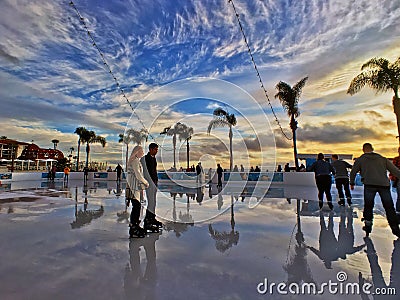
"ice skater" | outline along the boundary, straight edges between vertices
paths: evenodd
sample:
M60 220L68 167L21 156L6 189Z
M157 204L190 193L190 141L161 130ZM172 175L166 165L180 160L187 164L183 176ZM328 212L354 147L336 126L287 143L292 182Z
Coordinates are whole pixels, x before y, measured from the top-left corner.
M386 213L386 215L388 222L393 234L400 238L400 232L399 225L390 191L390 183L387 175L387 171L391 172L396 177L400 178L400 170L395 167L391 161L377 153L373 152L374 150L370 143L365 143L362 149L364 153L356 160L350 173L350 186L352 191L354 189L356 173L360 172L364 186L364 205L363 218L365 225L363 229L368 237L372 230L373 218L374 199L377 192L378 193Z
M333 208L331 192L331 188L332 180L331 173L335 175L335 171L331 164L324 159L324 155L320 152L317 156L317 160L310 166L306 169L309 171L313 171L315 174L315 178L318 190L319 208L322 209L323 205L323 197L325 193L329 208L332 210Z
M140 162L140 158L142 158L144 154L143 148L140 146L136 146L132 151L131 155L128 161L128 166L127 183L128 187L126 190L126 194L127 202L131 201L132 207L130 218L130 226L129 233L130 237L144 237L146 234L146 230L140 226L140 210L141 208L140 197L143 190L149 187L149 182L144 178L143 173L143 168Z

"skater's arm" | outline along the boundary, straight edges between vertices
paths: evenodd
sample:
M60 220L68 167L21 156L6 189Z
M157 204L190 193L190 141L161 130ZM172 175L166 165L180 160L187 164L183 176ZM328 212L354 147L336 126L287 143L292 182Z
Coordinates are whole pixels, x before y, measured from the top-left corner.
M359 159L357 159L354 164L350 173L350 185L352 190L354 190L355 180L356 174L361 170L360 166L360 162Z
M386 159L386 166L390 173L392 174L398 178L400 178L400 171L390 160Z

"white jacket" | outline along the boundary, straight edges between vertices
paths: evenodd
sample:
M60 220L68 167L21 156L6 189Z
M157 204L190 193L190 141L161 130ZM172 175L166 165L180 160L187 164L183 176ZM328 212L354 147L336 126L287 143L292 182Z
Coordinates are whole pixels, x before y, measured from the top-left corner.
M135 199L140 200L140 195L145 187L147 188L149 185L148 181L144 178L142 165L140 162L139 158L135 157L129 159L128 163L127 172L128 170L127 179L127 183L135 198Z

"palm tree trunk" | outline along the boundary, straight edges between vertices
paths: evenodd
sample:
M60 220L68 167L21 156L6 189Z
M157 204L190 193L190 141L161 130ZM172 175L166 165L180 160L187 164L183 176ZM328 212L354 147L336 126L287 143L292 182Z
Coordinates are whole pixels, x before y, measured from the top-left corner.
M296 132L297 131L293 130L293 142L294 152L294 156L296 171L299 169L298 159L297 148L296 136Z
M78 142L77 156L76 167L76 171L80 170L79 169L79 162L80 158L79 160L80 152L80 147L81 141L79 137Z
M290 126L292 130L293 136L293 142L294 154L294 158L296 170L297 172L299 168L298 160L297 147L296 132L297 126L297 122L294 118L294 115L292 115L291 118Z
M173 168L176 169L176 157L175 159L176 153L176 133L174 133L173 138L173 162L174 160Z
M229 129L229 133L230 149L230 171L232 171L233 167L233 154L232 139L233 135L232 131L232 127L230 125Z
M125 170L127 170L128 158L129 152L128 148L128 144L126 144L126 157L125 166Z
M187 169L189 169L189 139L185 140L187 141Z
M85 166L88 167L89 157L90 148L89 143L87 143L86 148L86 162Z
M392 100L394 111L394 112L396 116L397 125L398 135L397 137L399 141L399 146L400 144L400 99L395 95Z

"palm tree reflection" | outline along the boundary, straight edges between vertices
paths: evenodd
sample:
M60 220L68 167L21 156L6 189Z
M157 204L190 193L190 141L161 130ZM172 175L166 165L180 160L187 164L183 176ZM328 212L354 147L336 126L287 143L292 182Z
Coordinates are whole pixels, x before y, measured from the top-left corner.
M234 245L237 245L239 240L239 232L235 230L234 209L234 198L235 197L231 196L231 210L230 208L231 216L231 229L228 233L227 231L220 232L216 230L212 227L212 224L209 224L209 232L212 238L215 240L216 244L216 249L222 253L229 249Z
M293 283L299 283L304 282L311 283L315 283L309 266L306 258L307 254L307 249L301 227L300 210L300 199L296 199L296 213L297 217L296 222L297 231L295 237L296 241L295 250L295 254L292 256L287 264L283 266L284 270L288 273L288 284Z
M96 219L102 216L104 212L104 207L101 205L99 209L93 210L89 210L87 209L88 205L87 193L88 191L85 187L83 191L85 196L84 205L84 209L79 209L79 212L78 209L78 205L77 192L76 190L75 199L75 219L71 224L70 222L71 226L72 229L76 229L88 224L90 224L93 219Z
M178 239L182 234L183 232L187 231L189 226L193 226L194 224L194 220L191 214L190 213L190 199L193 197L191 193L186 193L187 200L186 203L186 211L185 213L179 212L179 220L181 221L177 221L176 203L176 199L177 193L173 193L171 192L170 194L173 200L173 206L172 213L173 221L168 221L164 223L164 229L168 231L173 231ZM179 193L180 197L182 198L183 194Z

